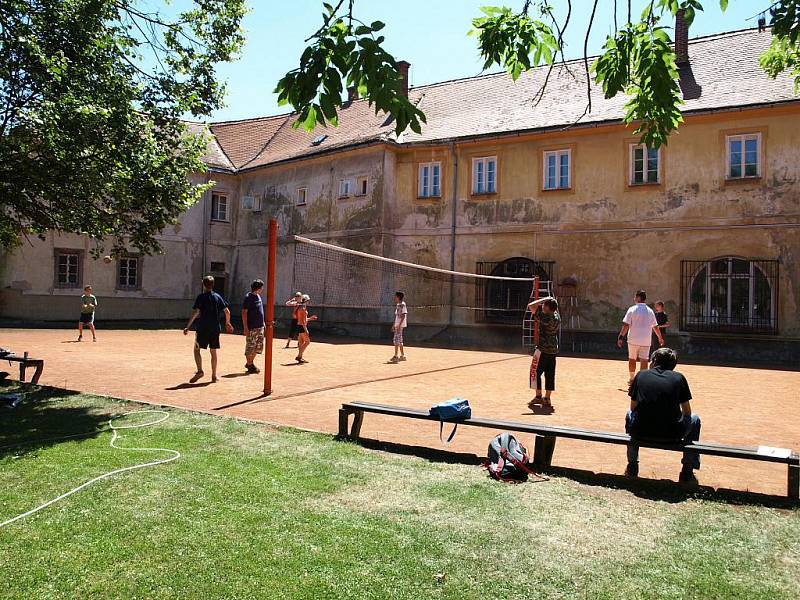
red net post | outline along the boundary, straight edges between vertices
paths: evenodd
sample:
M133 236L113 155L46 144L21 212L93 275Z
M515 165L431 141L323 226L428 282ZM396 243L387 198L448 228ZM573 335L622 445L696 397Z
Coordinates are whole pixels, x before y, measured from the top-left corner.
M277 220L271 219L268 226L268 248L266 290L265 333L265 347L264 352L265 356L264 373L264 395L270 395L272 391L273 336L274 332L275 290L276 253L277 249Z
M534 320L533 327L533 336L534 348L538 347L539 339L539 325L538 320ZM539 282L540 284L539 276L535 276L533 283L534 287L533 292L533 300L538 302L539 298Z

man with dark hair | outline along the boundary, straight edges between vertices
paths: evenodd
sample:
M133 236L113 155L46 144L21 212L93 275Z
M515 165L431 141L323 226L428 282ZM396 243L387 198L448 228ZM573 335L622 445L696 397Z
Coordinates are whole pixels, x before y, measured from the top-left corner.
M255 355L262 353L264 348L264 330L265 324L263 303L260 294L264 286L264 281L257 279L251 283L251 290L244 299L242 307L242 319L246 340L245 351L246 361L245 368L248 374L259 373L259 369L254 364Z
M535 374L535 381L536 395L531 404L541 403L543 409L552 409L551 395L555 388L556 358L559 350L560 318L558 310L558 301L554 298L549 296L529 303L528 308L533 316L533 320L539 323L539 337L536 348L540 353ZM544 383L545 395L542 397L542 376L544 376ZM532 375L530 383L534 384Z
M404 293L401 291L396 291L394 295L395 307L395 315L392 327L393 335L394 355L389 362L394 364L406 360L404 353L403 329L407 327L407 307L404 298Z
M230 321L231 315L227 302L218 294L214 290L214 277L209 275L202 280L203 293L198 295L193 306L193 312L183 332L187 336L193 323L197 320L196 338L194 349L194 356L197 369L189 383L196 383L203 375L201 349L210 348L212 372L211 383L217 382L217 351L220 347L221 317L224 313L226 332L232 334L233 328Z
M648 368L649 353L652 333L656 334L659 345L663 345L663 338L654 313L645 303L646 299L646 292L638 289L634 298L635 304L628 309L623 319L623 324L618 337L617 346L621 349L627 335L629 378L628 383L629 387L635 375L637 360L640 364L640 372Z
M638 462L639 446L635 443L635 439L672 442L693 442L699 440L701 425L699 416L692 413L690 403L691 395L688 383L682 374L674 370L677 363L677 354L670 348L661 348L653 352L651 369L638 372L633 380L629 393L631 400L630 409L626 416L626 430L631 436L632 442L628 447L628 463L625 474L631 477L638 476L639 466ZM701 468L699 454L687 449L683 456L679 481L686 483L697 483L693 470Z

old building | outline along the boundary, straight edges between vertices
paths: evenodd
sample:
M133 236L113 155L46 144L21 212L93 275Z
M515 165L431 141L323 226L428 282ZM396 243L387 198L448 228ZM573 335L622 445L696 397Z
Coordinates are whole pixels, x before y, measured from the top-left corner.
M422 133L394 136L392 122L355 97L343 108L339 125L309 133L291 127L292 115L211 124L212 142L207 156L208 172L197 177L216 186L163 237L164 256L132 256L108 264L90 259L91 240L52 233L45 242L24 246L0 262L0 316L14 319L65 320L74 318L77 288L91 281L101 304L100 320L184 318L203 272L219 277L221 290L236 304L252 278L265 272L267 219L278 216L281 235L278 264L278 296L288 295L294 286L294 234L420 264L466 272L515 276L537 273L558 283L568 276L578 283L566 291L576 297L570 350L599 351L612 348L620 319L636 288L646 288L650 299L664 299L673 327L672 343L691 353L788 362L797 359L800 345L800 275L797 264L800 248L800 103L789 76L768 79L757 60L769 43L771 33L746 30L694 39L679 50L685 124L659 150L644 148L622 122L624 98L607 99L593 86L591 113L586 114L586 78L580 61L555 69L544 94L538 97L547 69L534 69L514 82L505 74L479 76L409 89L407 94L428 116ZM453 342L518 340L519 314L475 310L420 320L415 335ZM514 308L527 291L511 283L480 290L464 302L487 308ZM379 312L370 316L341 326L350 333L379 335Z

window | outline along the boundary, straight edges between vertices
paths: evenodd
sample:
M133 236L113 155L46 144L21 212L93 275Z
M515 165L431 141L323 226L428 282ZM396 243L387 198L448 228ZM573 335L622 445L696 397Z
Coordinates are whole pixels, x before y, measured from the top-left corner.
M216 193L212 193L212 201L211 220L216 221L229 222L228 211L228 199L226 195Z
M135 290L140 288L140 257L121 257L117 262L118 266L117 277L117 289L124 290Z
M705 261L682 261L682 327L687 330L732 332L737 331L777 333L777 301L778 261L732 257L724 257Z
M355 196L366 196L368 191L368 177L364 176L357 179L356 185Z
M352 181L349 179L342 179L339 183L339 197L342 198L350 197L352 194Z
M261 211L261 207L262 203L261 197L249 196L243 196L242 198L241 205L243 210L247 210L257 212Z
M488 194L496 192L496 157L487 157L483 158L474 158L472 164L472 194Z
M634 185L659 183L660 179L660 149L649 148L643 144L630 144L630 184Z
M419 164L418 181L418 197L422 198L441 197L441 185L440 180L441 170L441 166L439 162L430 162Z
M543 188L547 190L560 189L569 189L571 186L571 163L570 165L571 150L566 149L555 151L546 151L543 155Z
M752 177L759 177L761 173L760 157L761 135L760 133L751 134L728 136L727 141L728 166L727 173L727 179L738 179Z
M55 283L57 288L76 288L80 287L81 279L82 256L80 251L62 250L56 250L55 278Z
M307 188L301 187L302 188L297 188L296 193L296 206L305 206L307 201Z

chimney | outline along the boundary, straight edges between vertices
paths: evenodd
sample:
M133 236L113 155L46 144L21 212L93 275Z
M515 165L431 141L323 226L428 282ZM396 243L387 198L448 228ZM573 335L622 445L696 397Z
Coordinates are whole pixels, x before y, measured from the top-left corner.
M689 27L685 20L684 9L677 10L675 21L675 40L674 38L676 60L677 64L689 62L688 41L688 33Z
M348 103L352 103L354 101L359 99L358 88L355 86L351 86L347 88L348 96Z
M408 98L409 86L409 73L410 63L404 60L398 62L398 69L400 73L401 79L401 94Z

